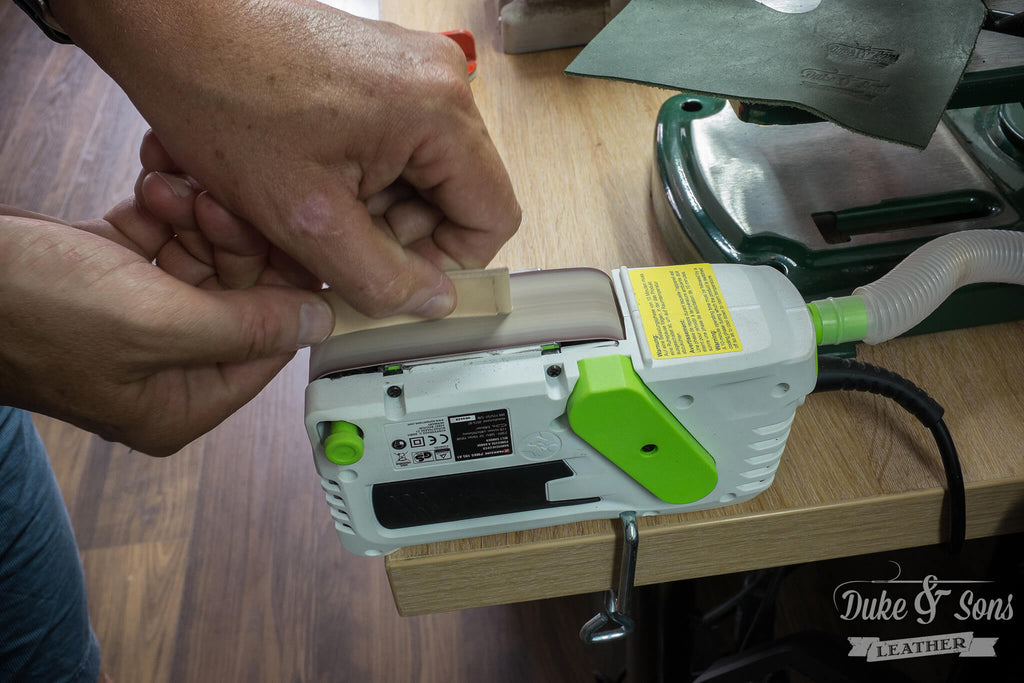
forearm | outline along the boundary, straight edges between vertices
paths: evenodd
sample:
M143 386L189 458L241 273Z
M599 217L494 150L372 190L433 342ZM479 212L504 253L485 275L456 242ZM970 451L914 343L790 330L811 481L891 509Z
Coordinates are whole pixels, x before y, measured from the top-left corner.
M131 87L138 78L134 73L141 70L164 72L170 76L188 67L200 57L196 49L225 30L233 15L238 15L248 0L228 0L214 4L185 0L179 2L108 0L50 0L49 5L53 15L73 40L117 80Z
M282 196L271 197L273 206L256 206L260 199L244 185L254 178L238 179L240 167L274 185L274 174L304 169L284 169L276 161L292 152L287 133L325 134L324 118L334 115L340 125L335 126L335 138L343 140L371 125L366 121L352 121L341 108L377 85L374 78L386 82L385 70L376 68L374 52L381 36L367 35L369 22L308 0L225 0L212 3L199 0L53 0L51 10L71 37L121 86L167 148L174 160L235 212L264 228L270 221L290 222L291 216L279 214ZM358 62L358 74L344 72L348 65Z
M291 0L226 0L214 3L186 0L171 2L154 0L49 0L50 11L70 37L114 78L128 89L148 88L148 83L141 83L137 72L160 73L172 79L171 86L175 81L205 76L204 62L212 50L227 54L245 50L239 43L260 16L276 4Z
M186 129L193 149L212 149L219 156L226 153L212 136L216 131L202 119L219 106L227 113L238 108L237 99L255 98L276 80L286 85L287 78L273 79L265 71L266 63L248 73L236 65L254 62L251 45L258 44L266 51L266 33L272 31L275 8L284 1L225 0L212 3L195 0L162 1L158 0L54 0L50 4L53 13L78 46L91 56L123 89L160 138L174 142ZM207 159L175 158L197 176L210 175ZM202 112L186 106L199 100L210 105ZM170 149L177 155L191 155L190 149ZM282 43L291 29L280 25ZM281 69L287 68L285 56L280 57ZM217 126L231 125L229 121L219 120Z

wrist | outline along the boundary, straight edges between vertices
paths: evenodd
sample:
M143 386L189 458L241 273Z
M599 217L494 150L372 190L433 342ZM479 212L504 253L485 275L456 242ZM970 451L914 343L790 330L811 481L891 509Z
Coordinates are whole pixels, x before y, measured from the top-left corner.
M255 80L267 65L283 65L305 42L316 42L317 17L311 16L323 5L289 0L219 0L215 3L192 0L48 0L55 19L90 57L120 85L147 120L155 127L167 107L198 99L253 97L267 84Z
M48 0L52 16L76 44L119 84L134 101L140 88L174 87L183 82L198 88L202 86L204 77L222 60L243 50L244 42L251 30L251 19L262 5L252 0L219 0L213 3L189 0Z
M187 0L168 2L156 0L50 0L50 8L56 20L80 48L120 86L153 129L165 131L168 119L181 123L190 113L183 108L201 96L223 90L225 78L218 67L233 61L228 55L239 51L242 38L248 34L244 15L247 0L226 0L210 3Z

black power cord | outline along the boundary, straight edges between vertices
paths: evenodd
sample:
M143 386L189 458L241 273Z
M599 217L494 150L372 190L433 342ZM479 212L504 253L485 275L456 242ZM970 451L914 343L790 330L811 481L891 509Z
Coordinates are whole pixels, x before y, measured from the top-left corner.
M918 419L932 433L937 445L947 480L947 491L950 522L950 552L958 555L964 543L966 532L966 511L964 483L959 458L949 431L942 418L944 410L935 400L910 381L888 370L858 361L821 355L818 360L819 372L814 392L842 390L862 391L882 395L892 399Z

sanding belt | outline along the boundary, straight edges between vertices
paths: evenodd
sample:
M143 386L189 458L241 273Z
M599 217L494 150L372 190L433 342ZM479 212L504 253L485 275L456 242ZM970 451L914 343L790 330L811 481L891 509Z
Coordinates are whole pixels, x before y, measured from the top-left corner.
M926 146L967 64L987 11L981 0L823 0L815 9L801 13L785 13L754 0L633 0L567 67L568 74L630 81L743 101L796 106L860 133L921 148Z
M623 320L610 278L603 271L587 268L516 272L510 275L506 269L448 272L457 290L457 307L450 316L437 320L425 320L404 316L372 320L355 311L336 294L328 290L323 295L335 311L336 325L334 334L310 351L310 381L336 373L412 361L551 343L625 339Z

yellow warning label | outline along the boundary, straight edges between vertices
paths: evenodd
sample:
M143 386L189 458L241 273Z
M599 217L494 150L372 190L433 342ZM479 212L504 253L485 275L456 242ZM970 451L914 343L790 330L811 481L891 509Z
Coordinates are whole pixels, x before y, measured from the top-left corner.
M742 350L742 345L711 266L707 264L688 265L635 269L628 271L650 350L654 359L668 359L730 352Z

